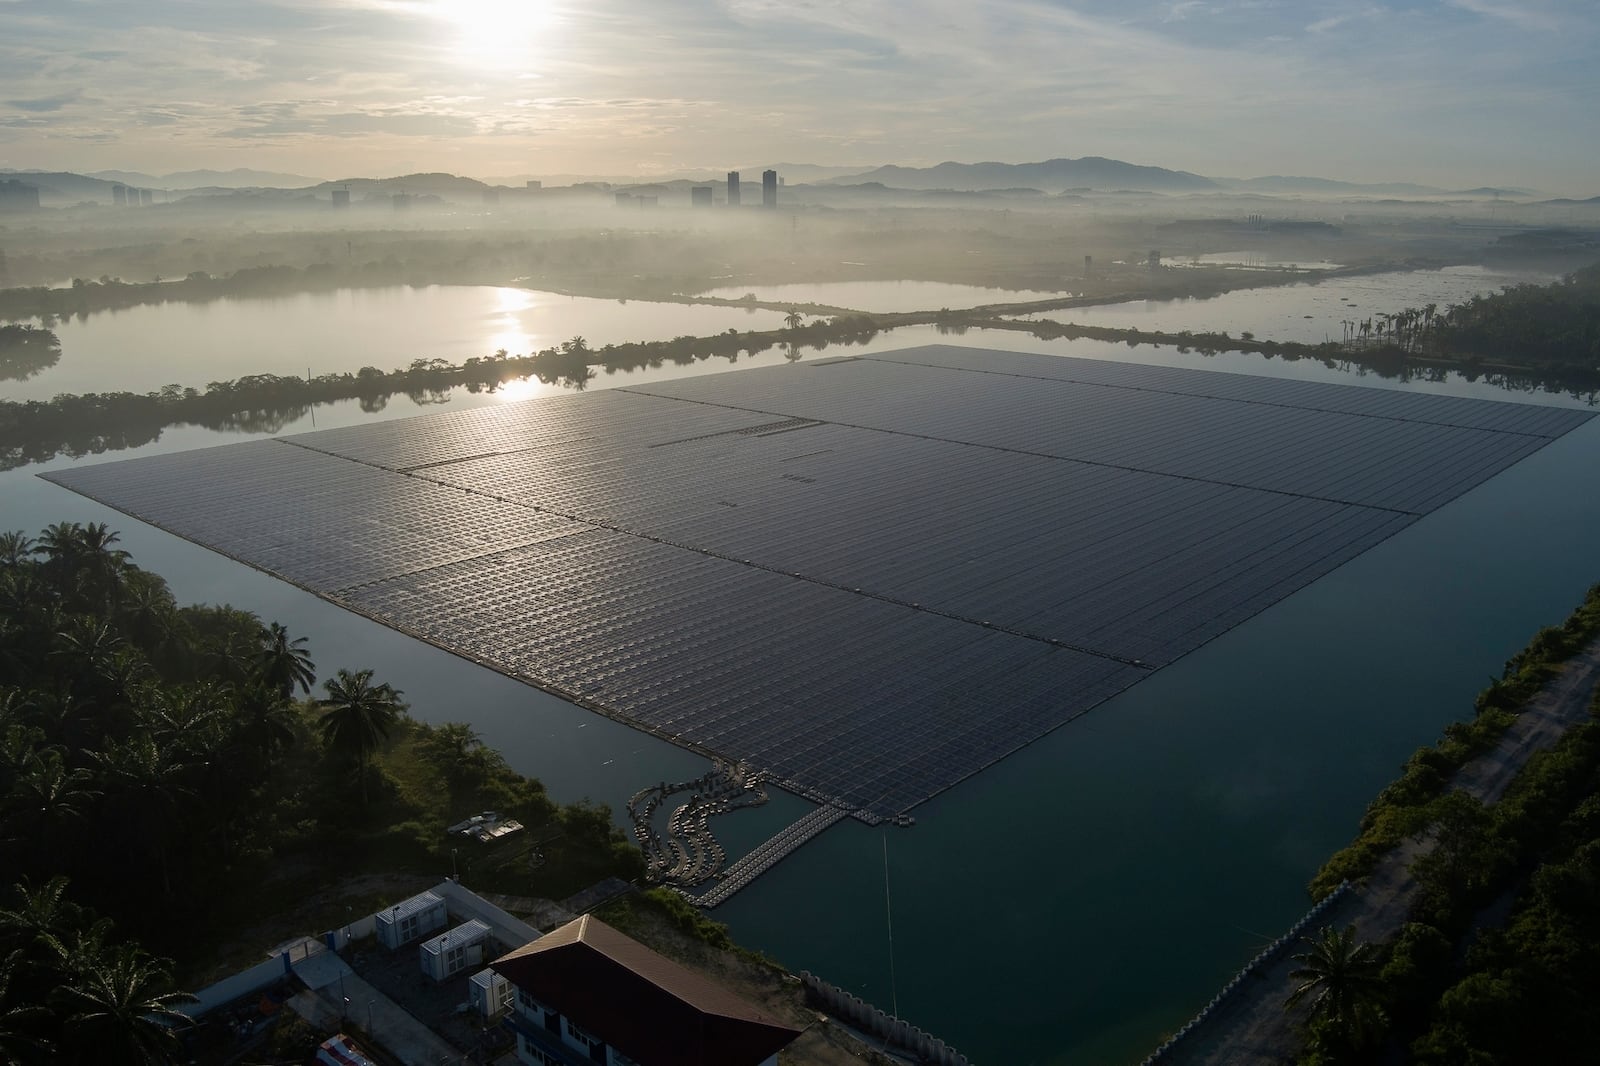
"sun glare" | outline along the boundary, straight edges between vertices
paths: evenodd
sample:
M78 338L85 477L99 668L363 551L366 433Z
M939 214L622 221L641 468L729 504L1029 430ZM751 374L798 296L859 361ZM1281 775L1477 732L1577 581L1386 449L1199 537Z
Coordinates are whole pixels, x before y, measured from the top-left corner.
M454 37L453 46L465 64L502 70L523 69L533 65L546 51L549 37L556 25L552 3L547 0L446 0L435 7L436 14L448 24Z

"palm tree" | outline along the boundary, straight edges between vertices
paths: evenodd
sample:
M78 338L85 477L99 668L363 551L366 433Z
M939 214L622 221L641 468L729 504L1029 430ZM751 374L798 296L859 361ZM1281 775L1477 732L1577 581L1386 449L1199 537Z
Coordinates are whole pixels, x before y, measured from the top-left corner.
M165 966L129 944L104 951L84 965L55 993L56 1007L64 1016L69 1062L113 1062L152 1066L188 1062L188 1054L178 1033L193 1022L176 1007L199 1000L184 992L167 991L171 977Z
M1354 925L1341 929L1323 928L1315 938L1303 938L1307 950L1291 957L1302 965L1289 973L1292 980L1299 982L1284 1002L1285 1009L1291 1009L1310 999L1310 1024L1314 1031L1319 1028L1350 1049L1362 1048L1384 1023L1383 1000L1385 987L1380 975L1382 961L1374 944L1358 941Z
M48 1061L51 1048L48 1042L35 1035L35 1031L49 1018L49 1011L40 1004L28 1001L20 995L13 994L12 987L23 953L19 948L0 960L0 1062L6 1065Z
M133 633L136 640L153 654L168 649L176 622L176 603L166 583L158 576L145 571L135 569L127 575L119 612L124 631Z
M791 329L797 329L802 323L805 317L796 309L790 309L784 319L786 326Z
M45 556L48 570L62 589L87 593L99 603L115 603L119 597L123 578L128 566L129 552L113 547L121 538L104 523L81 524L60 522L46 527L35 550Z
M300 646L307 642L306 636L290 640L286 627L275 621L261 633L264 645L260 658L260 672L261 680L280 693L284 700L289 700L296 685L307 695L316 679L315 666L307 650Z
M105 750L88 753L101 770L109 799L113 800L118 814L131 823L135 834L129 839L154 850L164 894L171 897L171 883L167 860L167 841L174 831L174 817L181 801L193 791L182 783L191 766L173 757L176 753L161 747L147 734L122 743L110 743Z
M30 560L34 550L34 541L20 531L0 532L0 567L15 568Z
M292 705L282 700L277 693L257 684L235 694L234 742L253 758L266 762L271 755L292 745L295 740L297 715Z
M91 802L101 794L93 788L93 775L84 767L69 769L59 751L47 749L41 753L35 753L25 771L19 775L11 790L10 810L0 820L8 834L15 829L27 832L36 839L48 839L65 844L64 833L70 825L83 821Z
M335 677L323 683L328 696L317 701L323 709L320 726L323 736L333 749L354 758L360 774L363 806L367 803L367 773L371 757L387 737L392 726L406 710L400 692L386 683L374 686L371 682L373 671L368 669L353 673L341 668Z

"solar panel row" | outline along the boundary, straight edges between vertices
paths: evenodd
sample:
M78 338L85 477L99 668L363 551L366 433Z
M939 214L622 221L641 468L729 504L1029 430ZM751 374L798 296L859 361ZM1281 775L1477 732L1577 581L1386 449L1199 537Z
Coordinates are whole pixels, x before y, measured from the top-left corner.
M51 474L60 483L295 582L378 619L681 743L751 762L807 797L846 802L872 818L900 813L1047 732L1365 550L1588 418L1585 412L1124 364L937 347L877 356L762 369L387 422Z

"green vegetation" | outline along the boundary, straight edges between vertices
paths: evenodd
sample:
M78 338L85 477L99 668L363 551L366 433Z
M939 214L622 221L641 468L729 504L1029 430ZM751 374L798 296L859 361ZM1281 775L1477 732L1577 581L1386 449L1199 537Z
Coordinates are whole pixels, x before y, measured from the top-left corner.
M1356 943L1354 929L1328 930L1306 955L1291 1002L1310 992L1321 996L1306 1027L1307 1045L1301 1064L1407 1061L1438 1066L1589 1061L1600 1032L1600 817L1600 720L1575 726L1553 749L1532 756L1499 802L1488 808L1459 790L1434 799L1416 832L1431 832L1436 846L1410 867L1422 890L1408 921L1394 941L1382 947ZM1590 709L1600 715L1600 689Z
M1475 719L1449 725L1437 745L1418 749L1405 764L1401 776L1380 792L1364 813L1357 838L1330 858L1309 884L1312 897L1319 900L1334 890L1341 881L1363 878L1383 855L1436 820L1433 805L1456 770L1474 756L1490 748L1514 720L1514 710L1538 691L1559 665L1600 634L1600 586L1591 586L1584 601L1559 627L1546 627L1537 633L1527 647L1508 660L1500 678L1493 680L1477 697Z
M472 392L491 391L506 382L536 377L543 382L581 389L599 370L614 371L660 366L667 362L683 365L716 357L735 361L782 344L789 358L800 359L802 345L818 351L832 343L865 343L879 332L875 319L859 315L774 331L724 334L590 348L581 336L529 356L510 356L503 349L486 358L473 357L458 366L441 359L417 359L405 368L386 372L367 366L355 373L333 373L311 379L265 374L209 384L204 390L170 385L157 392L62 395L48 401L0 401L0 469L10 469L62 455L78 456L141 446L158 440L164 428L188 424L240 432L273 432L308 413L315 404L355 400L372 413L383 409L391 395L404 394L419 404L443 402L455 386Z
M60 360L61 352L59 340L52 330L34 325L0 324L0 380L26 380L55 365Z
M1324 892L1343 877L1361 876L1385 852L1410 837L1427 843L1408 868L1418 887L1406 923L1392 941L1382 945L1358 943L1354 929L1326 930L1304 955L1288 1005L1315 996L1300 1063L1323 1065L1402 1060L1435 1066L1589 1061L1600 1033L1600 794L1600 686L1590 695L1590 719L1570 729L1553 748L1530 756L1497 802L1487 805L1463 790L1444 791L1451 776L1473 753L1492 745L1518 708L1555 674L1556 666L1600 635L1600 585L1561 627L1546 628L1506 664L1504 674L1479 695L1476 721L1450 730L1438 747L1420 750L1368 810L1359 840L1329 862L1313 882L1313 893Z
M172 991L167 963L149 957L135 945L111 940L111 923L72 903L65 895L66 879L57 877L34 889L26 883L14 886L0 913L0 1062L22 1065L32 1063L168 1063L188 1060L176 1028L186 1020L176 1011L194 997Z
M0 868L17 884L0 918L0 1041L47 1041L68 1055L62 1032L90 1033L89 1001L95 996L128 1002L157 1003L171 990L168 964L145 956L144 948L174 957L183 971L198 974L212 965L217 943L334 881L369 872L446 875L454 858L474 886L541 895L562 896L606 876L638 877L643 861L597 804L556 805L538 783L517 775L464 724L429 726L408 717L401 693L362 671L338 670L316 701L293 698L311 690L315 672L304 641L231 606L177 606L163 579L134 565L106 526L58 523L34 538L15 532L0 535ZM485 808L522 820L525 832L490 846L446 837L444 826ZM111 925L144 946L111 939ZM141 1061L119 1055L94 1061Z
M1516 365L1544 375L1591 383L1600 378L1600 263L1591 264L1549 285L1520 284L1493 295L1480 295L1440 312L1435 304L1345 324L1348 346L1401 358L1419 356L1449 360L1472 366L1485 364Z
M1298 982L1284 1003L1291 1008L1303 1001L1310 1002L1309 1027L1314 1045L1332 1057L1350 1057L1370 1049L1385 1020L1382 1002L1384 987L1380 974L1382 960L1373 944L1358 941L1353 927L1340 930L1331 927L1323 929L1317 937L1305 939L1306 950L1291 957L1301 965L1290 974L1291 979Z

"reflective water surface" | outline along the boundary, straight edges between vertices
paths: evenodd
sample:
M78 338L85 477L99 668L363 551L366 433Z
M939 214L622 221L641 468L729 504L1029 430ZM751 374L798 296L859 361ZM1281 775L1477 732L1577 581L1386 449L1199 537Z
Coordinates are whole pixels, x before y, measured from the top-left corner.
M941 309L966 309L985 304L1024 302L1049 298L1057 293L1005 289L959 284L917 281L851 281L844 282L806 283L760 286L731 286L712 289L698 294L726 299L740 299L753 292L758 300L802 304L816 304L869 312L892 313Z
M1544 283L1554 278L1548 274L1494 271L1480 266L1459 266L1435 270L1348 276L1262 289L1240 289L1215 297L1157 301L1135 301L1047 312L1026 316L1089 325L1163 331L1226 332L1236 337L1247 330L1259 338L1314 344L1343 339L1346 321L1357 322L1433 303L1440 309L1521 282Z
M391 371L414 360L440 358L455 364L504 349L513 354L530 354L582 335L590 346L713 334L732 328L766 330L781 327L784 315L774 311L574 297L532 290L478 286L349 289L276 298L225 299L199 304L169 303L93 313L61 320L53 326L63 353L56 366L24 382L0 382L0 399L47 399L62 393L119 391L150 392L172 383L195 388L252 374L307 375L358 371L363 365Z

